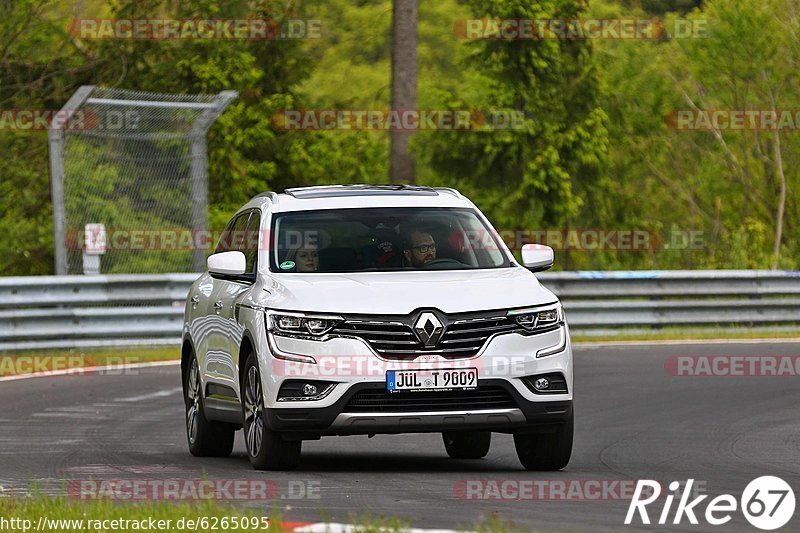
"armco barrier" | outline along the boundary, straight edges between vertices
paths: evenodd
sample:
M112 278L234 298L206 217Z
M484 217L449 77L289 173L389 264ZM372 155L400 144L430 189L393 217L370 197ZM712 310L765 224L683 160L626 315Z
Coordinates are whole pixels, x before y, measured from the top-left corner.
M0 278L0 350L36 349L128 345L179 344L186 295L197 274L163 274L155 275L49 276Z
M572 329L589 333L601 328L607 331L627 329L679 326L684 327L756 326L797 327L800 333L800 271L709 270L705 271L661 271L559 272L539 274L540 281L558 295L563 303Z
M667 271L555 272L538 274L539 280L561 298L573 333L612 332L669 327L725 327L729 326L790 328L800 330L800 272L794 271ZM0 277L0 350L35 349L146 344L179 344L185 298L196 274Z

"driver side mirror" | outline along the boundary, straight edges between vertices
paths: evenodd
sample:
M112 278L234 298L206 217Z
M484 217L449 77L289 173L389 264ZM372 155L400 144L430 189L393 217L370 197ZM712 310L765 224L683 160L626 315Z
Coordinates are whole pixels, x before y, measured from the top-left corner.
M544 271L552 267L554 262L554 252L552 248L548 246L539 244L524 244L521 249L522 261L523 266L533 272L539 272Z
M236 276L244 274L246 270L246 259L244 254L240 251L229 251L215 254L208 257L207 262L208 269L211 274L227 275L232 276Z

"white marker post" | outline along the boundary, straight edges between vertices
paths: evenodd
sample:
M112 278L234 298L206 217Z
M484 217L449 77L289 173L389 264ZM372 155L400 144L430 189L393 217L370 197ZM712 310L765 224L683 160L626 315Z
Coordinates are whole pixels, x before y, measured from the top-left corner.
M106 252L106 229L104 224L92 223L85 226L84 239L83 264L83 273L86 275L96 275L100 274L100 256Z

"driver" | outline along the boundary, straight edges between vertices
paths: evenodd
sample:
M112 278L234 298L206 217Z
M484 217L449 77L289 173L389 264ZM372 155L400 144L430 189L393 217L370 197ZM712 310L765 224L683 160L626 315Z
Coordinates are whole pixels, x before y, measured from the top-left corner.
M431 234L426 231L419 229L414 229L409 232L404 239L404 255L407 265L418 268L422 268L428 263L436 259L436 244Z

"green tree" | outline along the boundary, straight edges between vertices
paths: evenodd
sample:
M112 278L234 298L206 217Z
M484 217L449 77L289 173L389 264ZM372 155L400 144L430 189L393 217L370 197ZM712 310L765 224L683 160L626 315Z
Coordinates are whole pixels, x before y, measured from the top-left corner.
M581 41L546 40L489 40L466 43L471 52L461 67L469 71L465 90L443 93L440 105L459 109L514 110L525 114L513 130L433 132L420 136L417 148L432 170L422 181L440 184L454 184L474 199L500 227L523 229L562 229L572 227L584 213L592 210L590 199L604 187L602 178L607 147L606 114L598 103L599 77L590 42ZM469 4L475 17L539 19L580 18L582 1L552 0L533 3L510 0L496 1L472 0Z

